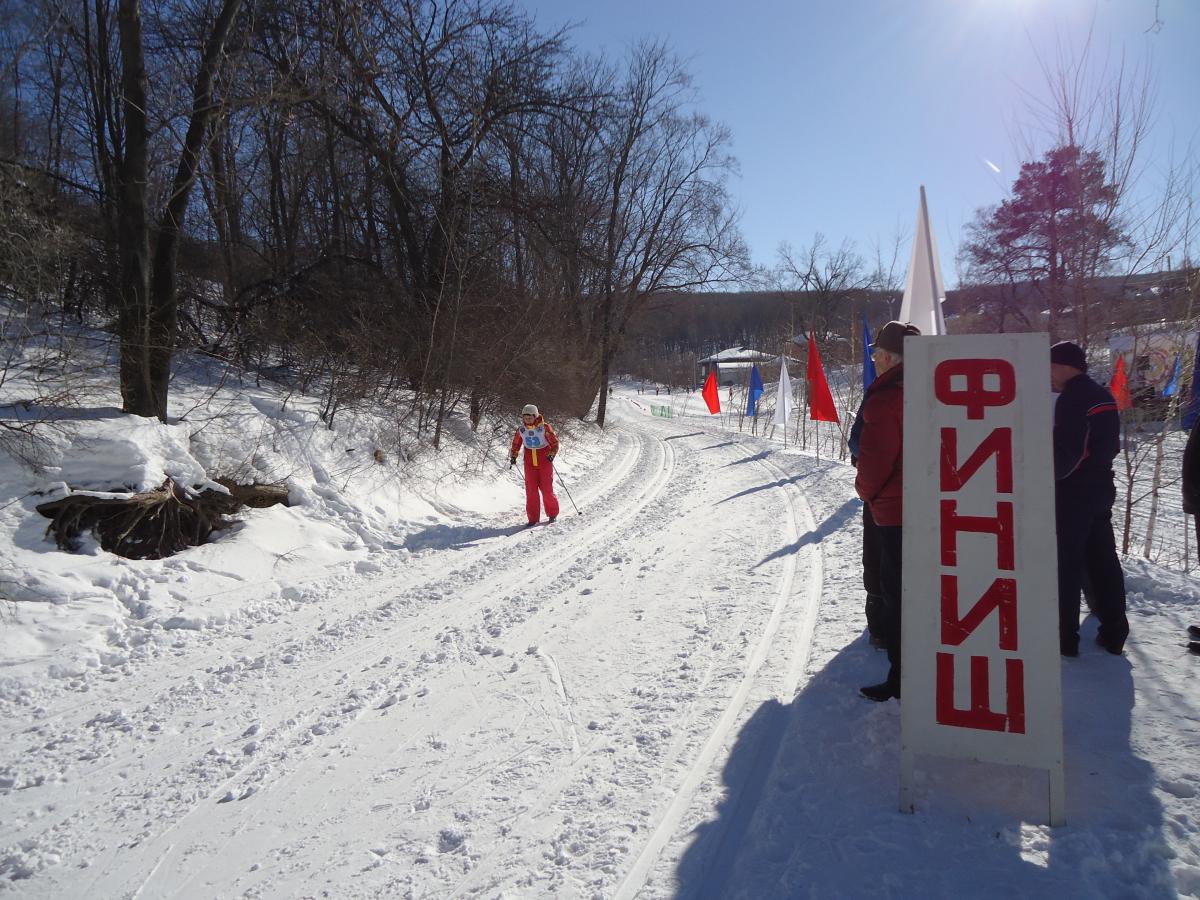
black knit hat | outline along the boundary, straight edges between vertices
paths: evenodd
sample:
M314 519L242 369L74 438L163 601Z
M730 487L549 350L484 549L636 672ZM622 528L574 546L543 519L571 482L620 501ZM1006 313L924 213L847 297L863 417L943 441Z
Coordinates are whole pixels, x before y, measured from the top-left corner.
M909 336L919 336L921 333L918 327L910 323L904 323L894 320L888 322L881 328L871 347L889 351L899 356L903 356L903 339Z
M1050 360L1052 364L1061 364L1077 369L1082 372L1086 372L1088 368L1086 356L1082 348L1070 341L1062 341L1050 346Z

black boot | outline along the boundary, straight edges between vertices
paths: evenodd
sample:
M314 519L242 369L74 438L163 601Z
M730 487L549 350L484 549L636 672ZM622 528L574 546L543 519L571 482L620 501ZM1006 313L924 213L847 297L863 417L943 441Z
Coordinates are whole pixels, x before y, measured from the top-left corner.
M1121 655L1123 648L1123 642L1117 642L1107 638L1102 635L1098 634L1095 640L1097 644L1109 653L1115 655Z
M886 681L878 684L860 688L860 693L865 697L873 701L880 702L884 702L893 698L900 699L900 689Z
M1194 625L1190 625L1187 630L1190 637L1200 639L1200 626Z
M1188 643L1187 647L1190 653L1197 655L1200 655L1200 641L1192 641Z

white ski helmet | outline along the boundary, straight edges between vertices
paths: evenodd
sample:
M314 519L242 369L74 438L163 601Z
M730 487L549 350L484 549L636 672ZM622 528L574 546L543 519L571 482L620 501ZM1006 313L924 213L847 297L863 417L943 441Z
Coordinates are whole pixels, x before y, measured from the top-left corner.
M539 414L538 407L533 404L526 404L522 411L522 416L527 415L538 416Z

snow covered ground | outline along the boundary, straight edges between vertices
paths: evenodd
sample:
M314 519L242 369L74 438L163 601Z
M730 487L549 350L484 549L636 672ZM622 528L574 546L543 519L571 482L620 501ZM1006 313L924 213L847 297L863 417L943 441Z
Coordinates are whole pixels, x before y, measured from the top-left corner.
M1186 625L1200 621L1200 582L1144 561L1127 562L1133 635L1120 659L1085 641L1080 658L1063 663L1069 825L1044 827L1045 775L960 764L922 765L915 816L897 812L899 706L862 700L856 688L882 679L887 660L863 638L859 516L849 466L727 428L699 412L699 397L672 399L670 418L650 414L652 398L618 387L605 432L579 425L563 439L559 522L525 531L522 491L502 452L460 430L447 456L379 466L367 423L337 433L313 428L314 409L244 385L234 406L207 428L133 434L128 418L98 407L89 426L93 452L62 461L75 469L40 478L6 467L0 513L3 615L0 633L0 891L28 897L1007 897L1200 897L1200 660L1184 651ZM30 491L97 478L82 461L151 460L194 479L234 465L290 481L294 507L255 511L212 543L155 563L118 560L92 546L68 555L44 539Z

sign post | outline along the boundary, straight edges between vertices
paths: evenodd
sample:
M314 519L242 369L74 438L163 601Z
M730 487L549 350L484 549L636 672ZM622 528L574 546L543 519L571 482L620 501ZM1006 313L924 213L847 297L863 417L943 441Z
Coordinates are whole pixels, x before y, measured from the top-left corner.
M1065 807L1048 342L1046 334L923 336L905 342L903 612L902 625L901 810L913 810L912 785L915 756L924 754L1044 769L1049 773L1048 819L1053 826L1065 823Z

